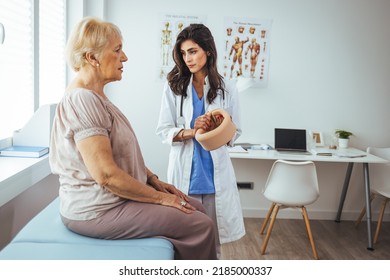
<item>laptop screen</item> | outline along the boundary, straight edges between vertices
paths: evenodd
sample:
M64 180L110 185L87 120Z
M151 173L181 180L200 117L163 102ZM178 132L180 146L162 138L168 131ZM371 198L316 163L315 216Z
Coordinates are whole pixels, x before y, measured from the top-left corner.
M306 146L306 130L304 129L291 129L279 128L275 128L275 149L278 150L300 150L305 151L307 147Z

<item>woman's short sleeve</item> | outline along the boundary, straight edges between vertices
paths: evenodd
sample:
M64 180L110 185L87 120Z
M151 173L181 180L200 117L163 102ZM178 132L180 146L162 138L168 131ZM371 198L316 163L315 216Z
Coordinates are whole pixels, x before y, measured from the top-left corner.
M59 105L60 105L60 118L66 130L65 135L66 138L74 138L75 142L86 138L92 136L98 135L109 136L111 128L111 120L109 111L108 111L104 100L92 92L84 89L78 89L68 93Z

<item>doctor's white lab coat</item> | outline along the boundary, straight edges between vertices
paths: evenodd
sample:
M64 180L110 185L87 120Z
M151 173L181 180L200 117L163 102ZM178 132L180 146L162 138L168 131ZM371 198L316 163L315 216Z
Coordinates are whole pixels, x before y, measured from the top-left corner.
M171 90L167 82L165 84L162 98L160 115L156 133L161 138L163 143L171 145L167 175L167 182L172 184L188 195L193 153L193 140L188 140L184 142L173 142L173 138L184 128L189 129L193 114L192 95L192 77L187 92L187 97L183 99L183 106L182 112L185 119L185 125L180 125L176 122L180 116L181 96L175 95ZM216 212L220 240L221 244L234 241L239 239L245 235L245 231L239 195L237 187L235 173L226 146L223 146L211 152L214 168L214 176ZM211 105L209 104L206 97L209 87L207 77L204 88L205 98L205 112L220 108L226 110L230 115L237 128L237 132L229 144L232 145L234 141L241 134L239 112L239 104L237 88L234 82L225 81L225 98L223 99L221 94L218 95Z

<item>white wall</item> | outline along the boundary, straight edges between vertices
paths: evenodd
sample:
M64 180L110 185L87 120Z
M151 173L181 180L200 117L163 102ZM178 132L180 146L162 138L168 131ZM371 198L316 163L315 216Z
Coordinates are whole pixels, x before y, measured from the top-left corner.
M163 83L155 77L159 59L159 22L161 13L207 15L207 23L218 43L223 37L223 16L233 16L273 20L271 39L269 85L263 89L249 89L241 94L243 134L239 142L268 143L273 144L273 127L296 127L323 132L326 143L330 143L333 132L336 128L351 130L356 136L352 138L352 145L364 149L368 146L390 146L390 134L385 123L390 117L390 110L386 109L390 101L390 28L390 0L327 0L281 0L267 1L263 0L219 1L200 0L188 3L182 0L156 1L103 0L98 6L105 11L88 8L84 14L102 15L119 26L123 32L124 48L129 60L125 65L123 80L108 86L107 91L111 99L127 116L135 129L148 166L161 177L165 178L169 148L154 134L158 118ZM263 216L270 204L261 196L261 190L272 162L249 160L233 160L238 181L254 181L255 190L240 190L245 215L252 216ZM310 209L312 218L334 219L346 165L340 164L317 163L321 197ZM362 166L356 164L352 177L352 182L345 205L343 218L355 218L363 202Z

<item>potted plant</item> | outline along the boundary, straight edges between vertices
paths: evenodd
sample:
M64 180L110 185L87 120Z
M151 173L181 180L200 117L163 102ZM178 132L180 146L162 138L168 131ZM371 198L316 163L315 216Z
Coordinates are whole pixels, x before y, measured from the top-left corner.
M339 148L348 148L349 141L349 137L353 135L353 133L345 130L337 129L336 129L335 133L338 138L339 146Z

